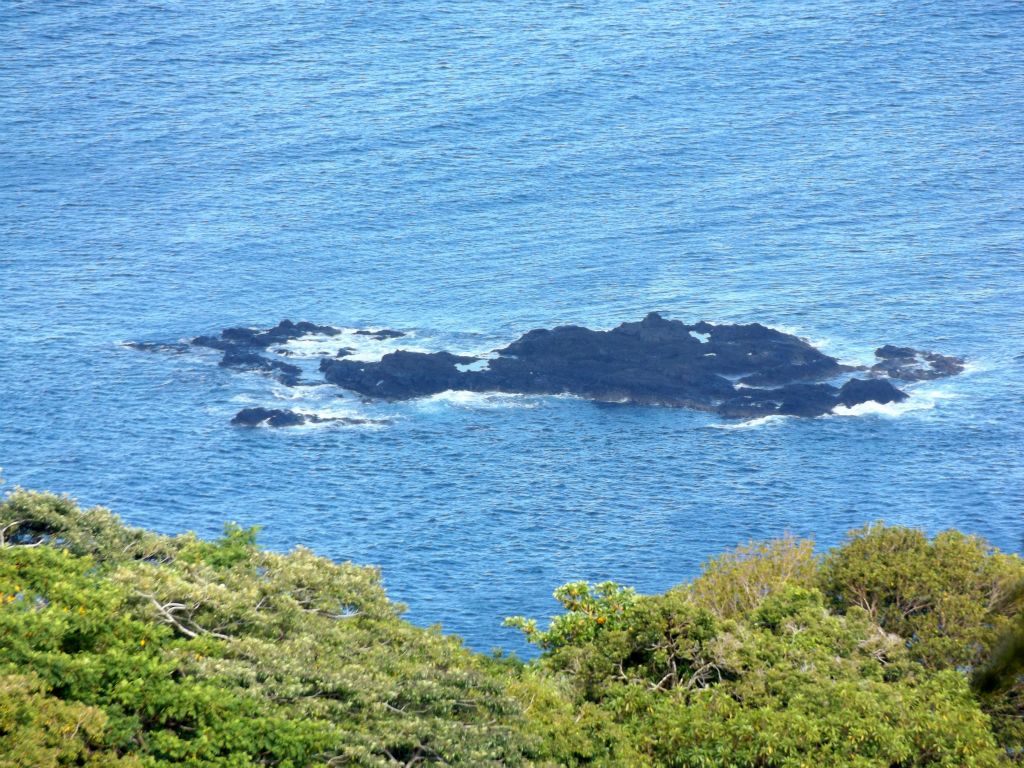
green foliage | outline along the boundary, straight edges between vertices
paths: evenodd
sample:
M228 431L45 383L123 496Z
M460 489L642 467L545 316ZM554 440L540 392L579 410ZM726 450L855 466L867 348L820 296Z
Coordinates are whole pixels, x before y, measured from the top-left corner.
M931 669L955 669L968 672L980 668L996 652L988 668L1003 681L1000 685L989 685L981 700L1001 744L1020 760L1024 760L1024 682L1013 666L1015 627L1019 628L1024 592L1019 586L1024 580L1024 561L991 549L982 539L947 530L929 541L921 531L877 525L851 532L846 543L825 556L819 580L834 610L841 612L855 606L865 609L880 626L904 639L913 658Z
M641 596L612 584L570 584L555 593L565 609L544 632L522 617L511 621L542 649L541 668L563 680L578 712L600 711L614 721L616 738L636 754L628 764L670 766L997 766L1018 753L1012 726L1023 714L1011 699L999 699L1000 710L973 695L961 663L980 637L987 638L1009 613L1003 579L1014 573L1020 562L991 551L975 539L947 533L930 543L919 533L902 529L872 529L886 544L877 560L859 569L859 558L872 555L856 532L847 546L829 554L820 570L810 543L791 540L744 546L709 563L698 581L657 596ZM914 579L925 577L916 554L901 562L901 549L893 543L927 553L934 604L970 623L947 628L939 615L912 623L918 635L902 636L880 619L905 618L905 607L921 603ZM984 592L990 599L982 610L968 610L970 600ZM580 747L561 762L583 766ZM839 600L840 596L866 593L874 600ZM594 759L594 765L615 764L608 757ZM876 579L866 591L861 579Z
M604 582L593 585L581 581L566 584L555 590L554 596L562 605L566 612L553 620L548 630L543 632L538 631L534 620L528 620L522 617L511 617L504 622L508 626L519 628L536 644L545 649L553 649L567 645L584 643L592 640L600 633L622 628L626 611L635 604L638 598L634 590L620 586L612 582Z
M93 554L103 558L117 558L133 555L137 557L156 556L164 538L145 531L124 527L115 515L100 507L81 511L73 500L65 496L17 490L0 505L0 547L13 545L30 546L44 543L61 547L77 555Z
M1024 612L1017 612L1008 630L1002 635L994 649L992 655L981 668L976 671L973 683L975 687L984 692L993 692L1010 688L1024 672ZM1008 595L1007 604L1020 604L1024 599L1024 580L1021 580Z
M792 539L750 544L708 562L699 578L660 595L642 595L612 582L565 584L554 593L563 610L545 630L521 616L507 620L542 650L530 664L470 653L455 639L402 621L402 607L388 600L376 569L328 561L300 548L282 555L257 546L257 530L229 524L220 540L162 536L125 527L106 509L81 510L68 498L17 490L0 507L0 768L89 766L117 768L287 766L678 766L839 767L998 766L1024 755L1020 638L1024 572L1019 559L994 552L978 539L947 531L930 541L917 531L876 526L853 533L847 543L817 560L810 542Z
M930 667L975 666L987 658L996 639L1010 626L1012 616L1020 608L1020 599L1013 600L1013 588L1024 576L1024 564L1019 558L994 551L978 538L947 530L929 541L921 531L877 525L852 532L846 543L829 554L822 564L820 582L834 609L841 612L854 605L867 611L882 627L908 640L914 658Z
M106 747L108 718L104 710L74 702L67 702L50 694L46 685L33 674L25 675L0 675L0 766L7 768L57 768L61 766L87 766L91 768L138 768L142 765L135 756L123 756Z
M425 761L470 766L526 764L539 746L524 731L520 703L506 690L511 668L468 652L456 640L400 621L401 608L387 600L376 569L332 563L301 549L282 555L257 548L254 531L229 525L220 541L203 542L190 535L171 539L125 528L106 510L79 510L70 500L49 495L15 492L0 508L0 526L8 530L0 557L0 676L34 675L38 682L24 695L72 708L24 724L43 748L55 740L68 754L51 760L138 758L147 766L188 764L194 766L414 765ZM58 723L80 711L89 715L78 746L60 741ZM26 737L5 724L1 738Z
M1018 611L1009 627L996 643L989 659L976 670L971 683L993 720L993 727L1001 744L1007 745L1019 762L1024 762L1024 612ZM1018 604L1024 597L1024 579L1015 586L1008 599L1009 604Z
M687 587L694 603L703 606L719 617L730 618L743 614L753 609L765 598L783 588L792 585L809 586L813 585L817 570L813 542L787 536L781 539L765 542L752 542L710 560L704 565L701 575Z

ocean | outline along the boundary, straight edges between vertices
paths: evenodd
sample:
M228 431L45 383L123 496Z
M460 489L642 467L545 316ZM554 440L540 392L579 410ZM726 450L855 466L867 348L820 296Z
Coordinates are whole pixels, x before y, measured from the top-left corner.
M472 648L529 652L503 616L554 614L553 588L571 579L614 580L653 593L693 577L706 558L744 541L791 533L834 546L851 529L874 521L977 533L1004 550L1021 552L1024 516L1024 4L1010 1L633 3L327 2L9 2L0 7L0 460L6 485L67 492L85 504L107 505L132 525L216 537L226 521L262 526L261 543L381 566L390 596L407 604L411 621L460 634ZM409 331L409 337L362 348L487 351L533 328L572 323L605 329L655 310L688 322L760 322L804 337L845 361L870 363L874 348L890 342L968 358L963 376L909 386L910 401L821 418L727 422L705 413L547 397L450 393L403 403L365 403L327 387L289 388L262 376L225 371L210 354L161 355L127 349L127 340L172 341L239 325L272 326L282 319ZM382 419L389 423L247 430L228 425L239 408L258 405Z

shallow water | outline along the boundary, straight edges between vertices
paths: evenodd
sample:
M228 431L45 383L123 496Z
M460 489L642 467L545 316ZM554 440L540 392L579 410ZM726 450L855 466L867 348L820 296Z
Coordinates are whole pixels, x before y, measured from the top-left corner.
M350 3L207 2L202 7L96 2L7 2L0 16L0 328L3 332L0 462L8 483L69 492L85 503L105 503L133 524L215 536L225 520L264 525L261 541L279 549L302 543L327 556L383 565L387 587L419 623L440 622L478 648L523 646L499 621L508 614L548 615L553 587L572 578L613 579L653 592L695 575L702 559L747 538L794 532L832 545L850 528L874 520L977 532L1005 549L1021 549L1024 337L1024 6L1010 2L927 2L899 8L880 3L563 4L397 2L362 8ZM215 356L143 354L118 345L126 339L172 340L239 324L271 325L284 317L355 327L377 324L416 332L397 346L485 352L532 328L571 322L606 328L651 310L688 321L763 322L807 337L843 359L862 361L887 341L969 356L969 374L915 387L907 404L814 420L776 419L741 425L686 411L592 404L574 399L449 394L405 404L365 405L321 387L291 391L263 378L218 369ZM227 424L248 403L389 419L389 425L245 431Z

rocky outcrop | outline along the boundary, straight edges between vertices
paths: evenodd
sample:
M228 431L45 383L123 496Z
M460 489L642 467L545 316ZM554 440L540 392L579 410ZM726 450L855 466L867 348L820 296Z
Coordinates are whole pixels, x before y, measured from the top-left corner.
M241 409L231 421L232 425L247 427L267 426L272 427L282 427L297 426L308 424L333 422L351 425L357 425L379 423L385 423L378 420L373 420L343 417L325 417L315 414L303 413L285 409L270 409L259 407Z
M964 358L947 356L906 347L886 345L875 350L875 356L880 361L871 367L871 373L905 381L914 381L929 380L956 375L964 371L965 365Z
M477 358L453 355L447 352L428 353L397 351L385 355L376 363L327 358L321 359L320 368L329 382L364 395L390 400L400 400L434 394L451 389L469 389L469 378L455 366L474 362Z
M401 338L407 335L405 332L389 329L371 330L363 329L355 331L355 335L365 336L377 340L384 340L397 338Z
M307 322L295 323L285 318L277 326L265 330L243 327L224 328L218 336L198 336L191 341L192 345L214 349L224 352L219 366L237 370L267 373L289 387L299 383L302 370L297 366L267 357L263 354L273 345L279 345L309 335L322 335L335 336L343 332L339 329ZM289 350L277 349L274 354L281 356L290 356Z
M121 345L134 350L148 352L154 352L174 354L183 354L190 350L190 344L182 342L173 343L125 341Z
M798 383L770 389L744 388L736 389L736 396L721 403L714 408L715 412L727 418L756 418L771 415L786 415L812 417L829 412L837 405L838 388L824 383Z
M630 403L692 408L717 413L726 418L752 418L776 414L811 417L828 413L838 406L851 407L865 402L892 403L907 398L890 380L914 381L954 375L964 369L963 359L887 345L875 351L879 362L869 369L845 366L800 338L759 324L688 324L651 313L638 322L627 322L605 332L572 325L530 331L486 360L447 352L394 351L373 362L349 359L353 348L341 347L334 357L321 358L320 369L326 381L364 396L384 400L403 400L454 390L544 395L569 394L599 402ZM271 329L226 328L217 336L198 336L191 344L222 351L221 366L270 374L290 386L298 383L303 369L279 358L282 352L271 348L310 334L336 336L343 332L333 327L285 320ZM232 423L283 426L305 423L316 417L289 411L244 409ZM403 337L404 332L383 329L358 331L354 334L383 341ZM842 378L853 371L866 371L874 378ZM160 345L138 343L136 349L157 349Z
M263 372L273 374L280 381L289 386L293 386L298 383L302 371L299 367L282 361L269 359L258 354L237 348L229 348L224 351L222 359L219 363L220 367L232 368L238 370Z
M276 427L295 426L305 424L309 419L307 415L288 410L254 407L240 410L231 421L232 425L249 427L262 426L272 426Z
M895 387L890 381L883 379L873 379L867 380L856 378L852 378L843 385L837 395L839 404L849 407L868 402L875 402L882 404L901 402L907 399L908 395Z
M192 344L223 350L242 348L255 349L265 349L275 344L280 344L309 335L325 335L334 336L343 332L339 329L329 326L323 326L308 322L295 323L285 318L277 326L265 330L243 327L233 327L222 330L219 336L201 336L193 339Z
M837 405L879 398L882 403L906 396L886 381L849 383L841 389L822 381L853 371L799 338L758 324L740 325L685 324L652 313L639 322L625 323L607 332L573 326L534 330L502 349L481 371L459 368L479 359L447 353L392 352L375 363L324 358L320 365L327 381L366 396L391 400L414 398L448 390L491 391L528 394L571 394L598 401L649 404L714 411L726 417L747 418L774 414L814 416L829 412Z

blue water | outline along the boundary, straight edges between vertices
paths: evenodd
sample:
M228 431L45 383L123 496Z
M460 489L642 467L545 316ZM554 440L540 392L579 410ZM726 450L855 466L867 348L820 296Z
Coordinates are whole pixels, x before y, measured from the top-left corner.
M476 648L523 648L501 617L552 613L551 589L570 579L613 579L653 592L693 576L704 558L743 540L793 532L832 545L850 528L878 519L938 530L955 525L1019 552L1024 510L1024 4L1006 1L876 2L567 3L297 2L7 2L0 9L0 453L7 484L67 491L87 504L104 503L135 525L216 536L225 520L264 525L261 541L277 549L302 544L331 557L381 565L391 596L408 603L412 620L460 633ZM209 355L147 355L118 346L126 339L171 340L241 324L270 325L285 317L348 326L385 325L415 332L405 343L428 349L485 350L533 328L571 322L606 328L651 310L689 321L761 321L807 337L843 359L864 361L879 343L909 344L970 358L967 375L914 388L908 407L816 420L782 419L732 429L705 413L635 407L601 407L574 399L446 396L398 405L367 405L220 369ZM294 403L390 419L390 425L245 431L227 425L244 404L291 407Z

